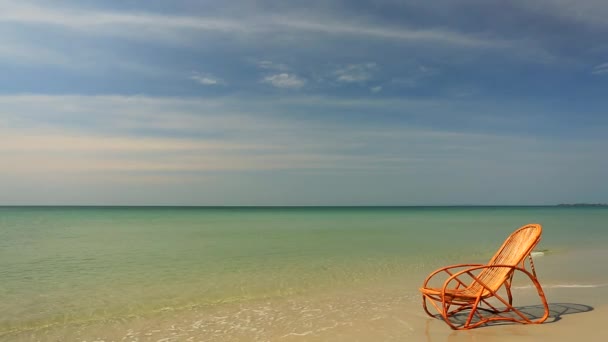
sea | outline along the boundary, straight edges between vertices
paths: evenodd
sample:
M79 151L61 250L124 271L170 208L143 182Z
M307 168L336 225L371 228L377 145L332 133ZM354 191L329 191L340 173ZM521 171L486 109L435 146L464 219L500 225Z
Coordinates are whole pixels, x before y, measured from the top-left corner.
M453 263L488 260L511 232L529 222L543 225L543 238L535 250L546 259L564 257L584 251L602 253L608 245L608 207L521 206L395 207L25 207L0 207L0 340L156 341L295 340L333 329L339 333L365 319L380 317L394 309L394 305L418 305L420 298L417 291L425 276L437 267ZM546 286L603 286L606 275L580 271L574 266L571 274L545 273Z

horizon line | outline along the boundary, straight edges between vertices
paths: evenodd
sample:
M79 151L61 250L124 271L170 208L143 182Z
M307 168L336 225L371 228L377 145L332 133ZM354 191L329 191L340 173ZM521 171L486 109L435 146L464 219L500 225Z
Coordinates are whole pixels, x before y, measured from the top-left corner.
M125 208L206 208L219 209L224 208L228 209L233 208L274 208L278 209L283 208L431 208L478 207L580 207L585 206L594 207L603 207L608 206L606 203L559 203L557 204L449 204L429 205L425 204L407 205L150 205L128 204L124 205L104 204L0 204L0 208L24 208L28 207L33 208Z

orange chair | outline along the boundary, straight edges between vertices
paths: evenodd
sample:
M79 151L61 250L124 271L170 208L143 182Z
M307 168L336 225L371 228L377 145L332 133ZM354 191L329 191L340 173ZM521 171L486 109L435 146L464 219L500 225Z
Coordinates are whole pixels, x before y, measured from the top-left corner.
M423 308L431 317L435 317L427 307L427 299L431 303L449 326L453 329L462 330L474 328L493 321L508 321L529 324L538 324L544 322L549 315L549 309L546 298L537 277L531 255L532 250L540 241L542 229L540 224L530 224L520 228L510 235L487 265L475 264L464 264L445 267L439 269L429 275L420 289L423 297ZM513 278L515 273L520 273L528 277L536 289L544 307L544 315L540 317L532 317L513 306L513 299L511 289ZM438 287L432 287L431 284L438 284Z

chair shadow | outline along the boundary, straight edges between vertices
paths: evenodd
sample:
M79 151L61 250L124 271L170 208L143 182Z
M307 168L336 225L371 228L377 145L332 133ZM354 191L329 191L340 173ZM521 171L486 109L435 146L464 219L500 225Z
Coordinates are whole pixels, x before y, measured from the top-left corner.
M592 311L594 308L588 305L573 303L549 303L549 315L547 319L543 324L554 323L562 319L564 315L580 313ZM544 314L544 306L539 304L539 305L520 306L514 307L528 317L531 320L535 320L541 318ZM452 316L453 322L457 324L461 324L465 322L468 317L468 313L463 312L463 313ZM512 325L510 324L518 325L522 323L506 321L494 321L481 326L478 328L500 325ZM436 317L442 320L442 316L438 315Z
M549 317L541 324L551 324L559 321L565 315L581 313L593 311L593 307L588 305L575 303L549 303ZM515 308L522 312L529 318L533 320L542 317L544 314L544 309L543 305L532 305L528 306L516 306ZM489 327L503 325L523 325L520 323L505 321L493 321L472 330L460 331L454 331L450 334L449 339L456 336L455 334L465 332L471 333L474 330L481 329L485 327ZM452 317L454 323L463 323L469 315L464 313ZM432 341L429 332L429 323L434 320L428 319L426 325L426 333L427 341ZM442 315L434 315L438 320L443 321Z
M571 303L549 303L549 311L550 311L548 319L543 323L554 323L560 320L563 315L574 314L593 311L595 309L588 305L583 304ZM544 309L542 305L528 306L530 308L535 310L540 311L540 315L534 317L541 317ZM522 312L526 312L523 309ZM524 307L524 309L528 307Z

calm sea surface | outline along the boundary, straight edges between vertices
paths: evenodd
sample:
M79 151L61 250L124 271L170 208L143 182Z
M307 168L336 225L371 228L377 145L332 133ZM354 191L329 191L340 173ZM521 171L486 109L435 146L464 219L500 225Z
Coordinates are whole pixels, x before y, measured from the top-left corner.
M291 208L132 208L66 207L0 207L0 335L50 326L152 315L159 312L197 307L213 307L265 298L285 298L379 282L398 282L427 273L434 265L489 257L513 229L527 223L542 223L544 230L540 248L553 253L566 253L570 250L605 248L608 238L608 208L528 207Z

